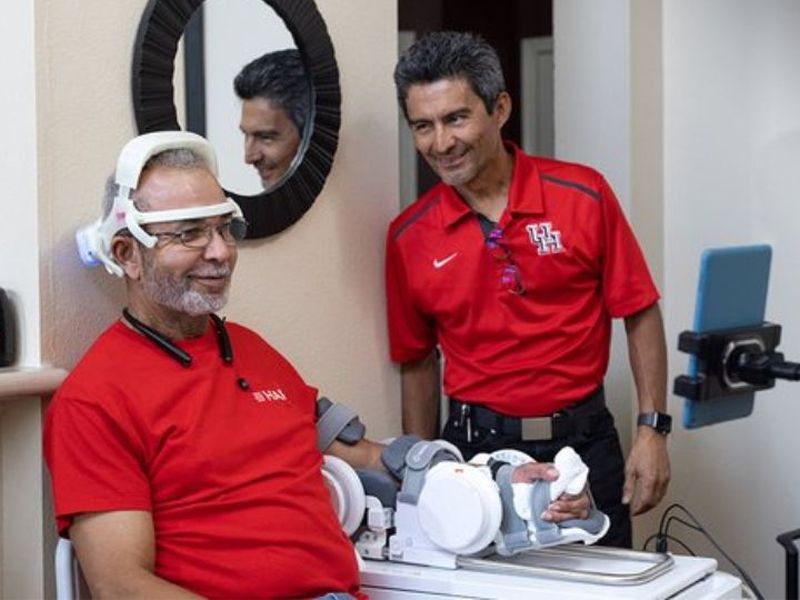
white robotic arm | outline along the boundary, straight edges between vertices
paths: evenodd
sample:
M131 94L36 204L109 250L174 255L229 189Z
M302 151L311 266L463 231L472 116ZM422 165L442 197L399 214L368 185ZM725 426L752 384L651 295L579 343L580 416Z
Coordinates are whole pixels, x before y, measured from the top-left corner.
M571 448L565 448L554 459L560 476L555 482L512 483L511 478L514 468L533 459L518 450L504 450L488 455L478 455L469 463L464 463L456 449L446 442L401 439L394 449L400 448L400 459L397 451L385 461L389 470L402 477L402 484L395 497L380 500L365 491L355 472L342 461L327 456L323 470L335 508L348 535L353 536L360 523L367 523L355 540L361 556L455 569L458 556L481 553L494 544L494 550L503 555L573 542L593 543L607 533L609 518L592 506L589 519L568 521L557 524L542 520L541 515L552 500L564 493L580 493L585 488L588 469Z

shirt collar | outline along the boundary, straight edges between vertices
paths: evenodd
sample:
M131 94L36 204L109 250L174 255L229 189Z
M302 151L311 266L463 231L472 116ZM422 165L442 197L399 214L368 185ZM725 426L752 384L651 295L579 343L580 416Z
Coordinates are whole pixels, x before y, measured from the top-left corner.
M509 191L509 209L512 215L525 214L539 214L543 212L543 207L540 176L534 160L523 153L517 145L509 141L504 141L506 148L512 151L514 156L514 163ZM469 206L452 186L440 184L442 220L444 226L449 227L473 212Z

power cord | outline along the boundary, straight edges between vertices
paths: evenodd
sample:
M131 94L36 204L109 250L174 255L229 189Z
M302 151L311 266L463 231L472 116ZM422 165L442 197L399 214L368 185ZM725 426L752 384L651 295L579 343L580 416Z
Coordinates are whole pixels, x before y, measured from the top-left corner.
M693 556L697 556L684 542L669 534L670 526L674 523L679 523L688 528L703 534L706 538L716 549L736 570L745 582L748 589L757 600L764 600L764 596L744 569L725 552L719 544L688 509L678 503L673 503L666 508L660 520L658 532L648 537L645 541L642 549L646 550L650 542L655 540L655 551L662 553L666 553L668 549L668 542L672 541L680 545ZM689 519L684 519L669 513L680 511Z

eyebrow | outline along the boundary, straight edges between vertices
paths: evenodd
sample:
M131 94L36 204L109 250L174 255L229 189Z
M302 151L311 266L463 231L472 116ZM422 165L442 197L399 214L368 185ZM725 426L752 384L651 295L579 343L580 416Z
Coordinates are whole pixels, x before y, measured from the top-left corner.
M454 117L468 115L473 112L471 108L467 106L463 106L456 109L445 114L440 117L436 116L429 118L409 119L409 124L413 126L420 123L429 123L438 120L445 121Z

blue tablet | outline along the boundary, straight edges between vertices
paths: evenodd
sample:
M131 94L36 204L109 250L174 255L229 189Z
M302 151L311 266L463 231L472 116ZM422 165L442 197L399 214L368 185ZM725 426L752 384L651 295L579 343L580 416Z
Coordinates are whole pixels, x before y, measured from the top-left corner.
M697 334L716 330L760 325L764 321L772 248L768 245L743 246L707 249L702 254L693 329ZM752 413L754 392L746 391L741 394L731 395L725 397L699 400L686 399L684 403L683 424L689 429L745 417ZM696 356L690 356L689 375L695 376L706 367Z

